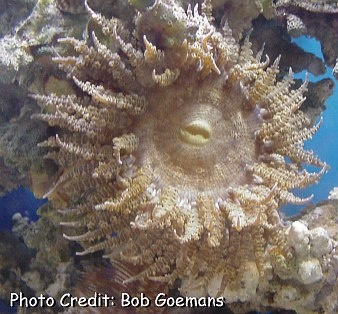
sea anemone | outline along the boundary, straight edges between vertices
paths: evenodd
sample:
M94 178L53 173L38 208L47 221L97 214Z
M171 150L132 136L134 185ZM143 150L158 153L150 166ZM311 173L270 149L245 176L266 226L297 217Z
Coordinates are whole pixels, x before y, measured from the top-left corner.
M73 235L65 235L66 239L78 241L85 248L77 255L83 255L103 250L110 261L128 262L139 266L140 272L125 280L126 283L138 280L167 282L172 285L177 279L191 282L205 288L214 275L223 274L219 294L226 286L238 284L247 265L255 265L258 273L262 276L272 254L289 258L292 253L283 236L283 224L277 208L286 203L303 203L312 198L302 199L292 194L294 188L304 188L317 181L328 167L312 153L303 149L303 143L317 131L322 121L313 127L300 108L305 99L306 83L296 90L291 89L293 82L292 71L283 80L277 81L279 57L272 64L267 56L261 60L263 49L254 57L248 35L240 46L236 42L227 23L215 27L210 1L205 0L201 6L189 7L185 10L173 1L159 0L137 13L134 30L117 18L108 19L86 7L96 31L91 33L87 41L68 38L61 39L60 43L71 46L76 56L58 57L54 59L73 81L77 87L77 95L35 95L44 112L35 116L58 128L57 134L40 145L51 147L52 151L46 156L55 160L60 170L59 176L45 196L60 207L65 220L62 224L74 229ZM321 169L316 173L309 173L302 165L312 165Z

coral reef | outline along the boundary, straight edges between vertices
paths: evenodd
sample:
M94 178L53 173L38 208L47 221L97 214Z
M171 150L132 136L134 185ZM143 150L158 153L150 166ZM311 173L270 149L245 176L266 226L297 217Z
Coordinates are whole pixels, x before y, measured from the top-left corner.
M276 13L279 18L284 21L284 22L293 35L303 35L305 30L307 35L317 38L320 41L325 61L329 66L334 67L338 56L338 43L336 33L337 35L338 19L338 5L336 1L318 0L310 0L306 1L296 0L278 0L276 3Z
M29 288L23 284L21 278L21 274L29 270L29 264L33 254L20 240L11 233L2 231L0 234L0 261L1 265L0 274L0 298L8 304L8 300L10 299L10 291L22 291L25 293L31 292Z
M212 1L213 7L213 11L215 12L215 16L217 20L224 18L226 18L232 31L232 35L238 40L238 39L242 38L244 32L252 27L252 21L256 18L261 14L267 19L271 19L276 14L274 5L272 0L267 0L242 1L230 0L219 0L217 1ZM227 12L225 17L223 12ZM219 17L218 14L222 14Z
M12 112L29 111L33 114L37 109L33 103L28 101L26 91L37 93L68 93L73 88L64 78L63 73L59 71L51 61L51 56L55 54L64 53L64 46L56 44L56 39L62 36L70 36L81 37L88 19L84 11L84 1L51 1L21 0L11 4L3 0L0 3L0 21L1 25L0 38L0 45L1 91L5 98L0 105L6 113L9 104ZM321 61L310 54L304 52L285 40L287 36L286 29L283 25L283 20L271 23L267 20L275 16L275 5L270 1L260 1L252 2L251 10L244 1L230 1L220 0L213 2L213 12L215 16L215 21L219 23L226 18L235 38L243 38L248 28L254 25L254 31L251 39L255 53L260 49L263 43L267 42L265 50L271 59L275 59L283 50L283 57L280 64L281 75L290 66L296 71L306 69L313 73L323 73L325 68ZM38 161L32 170L32 164L27 164L23 154L19 155L13 159L12 149L1 149L1 155L2 193L10 190L19 185L29 186L35 189L36 183L31 184L28 179L41 175L41 168L51 172L50 164L44 167L39 154L35 154L37 150L32 150L32 154L26 151L30 160ZM122 18L127 28L132 28L134 12L130 8L126 1L88 1L91 7L109 17L117 16ZM2 128L0 132L0 138L6 133L16 134L17 128L9 119L2 121L5 114L1 118ZM43 136L47 131L42 124L35 124L35 128L40 128L36 133ZM21 116L21 122L24 126L32 122L26 120L29 115ZM269 28L278 30L266 38L265 34ZM29 133L24 132L28 142L33 143L37 138L29 138ZM255 19L260 12L265 18L263 22L257 23L262 17ZM141 7L148 3L135 1L135 5ZM39 196L44 195L40 187L35 193ZM13 95L18 101L14 102L6 97ZM187 6L187 1L181 1L183 8ZM17 88L22 91L17 99ZM20 147L13 147L15 151L20 151ZM323 102L317 105L323 109ZM285 6L280 6L280 14ZM91 30L91 21L87 27ZM258 36L254 35L257 30ZM316 109L315 113L321 112ZM158 25L160 28L161 20Z
M124 290L133 294L144 292L152 298L159 291L175 296L223 296L234 313L242 313L254 310L288 309L300 313L334 313L337 309L337 214L336 191L331 192L331 201L312 207L290 221L280 218L279 207L286 203L303 203L312 198L302 199L293 194L294 188L305 188L318 180L329 167L311 152L304 150L303 143L314 134L321 124L314 125L333 89L333 80L325 79L317 83L293 81L291 67L296 72L305 69L316 75L324 73L325 65L320 59L293 44L290 37L309 34L318 38L324 46L324 60L333 66L337 59L335 31L337 11L333 1L254 1L216 0L195 1L143 0L115 1L21 0L19 5L0 0L0 23L7 20L11 23L0 30L1 101L0 132L0 194L20 185L30 186L37 196L49 198L50 204L40 210L42 218L33 224L16 214L12 234L1 235L0 248L1 278L0 297L8 301L8 291L22 291L28 295L47 294L57 298L64 292L72 291L79 296L90 296L97 290L115 295ZM75 308L67 310L73 313L103 313L103 309ZM43 112L39 114L34 99L26 96L33 92ZM46 309L24 309L25 313L46 313ZM20 251L18 258L4 259L14 250ZM55 208L61 212L61 229ZM307 164L318 171L309 174ZM51 311L61 313L67 309L56 308ZM44 161L41 155L50 148ZM102 267L102 253L107 260ZM38 146L34 144L49 137Z
M315 83L310 82L308 91L305 95L306 99L304 103L301 107L301 109L312 121L313 124L319 116L320 117L322 113L326 108L325 102L327 98L333 94L334 84L332 79L327 78L322 80Z
M337 13L338 11L338 5L336 1L332 0L308 0L304 1L298 0L277 0L276 6L279 7L283 7L287 6L304 9L310 12L329 13Z
M246 313L253 310L268 311L272 313L335 313L338 308L337 300L338 256L338 231L337 226L338 204L337 200L329 200L315 206L308 206L302 213L286 222L290 225L284 229L285 238L293 253L292 259L286 259L279 255L272 260L271 267L264 278L260 278L253 263L249 264L243 276L241 287L237 289L238 296L228 289L225 290L227 297L241 300L230 304L231 309L225 313ZM8 300L7 291L21 291L28 295L39 294L41 287L51 295L57 298L62 293L71 291L76 296L92 296L95 290L118 296L122 292L135 293L135 283L124 284L124 280L138 273L139 266L124 262L112 265L100 261L99 256L83 260L82 265L76 264L71 257L75 248L70 249L70 242L57 240L60 245L55 245L55 239L60 236L60 230L55 229L57 219L46 207L42 214L49 223L31 223L26 219L17 214L13 218L15 222L12 234L1 234L0 247L0 257L8 257L0 261L2 265L0 291L1 297ZM111 313L110 309L74 307L69 309L55 308L53 312L62 313ZM142 291L151 298L157 293L157 289L167 293L167 283L158 284L139 282ZM147 312L164 310L170 312L197 313L219 313L219 309L184 309L147 308ZM208 293L212 295L219 289L219 278L215 277L208 283ZM45 229L44 234L56 234L45 238L44 244L39 244L41 227ZM45 308L25 309L25 313L47 313ZM26 247L28 243L41 252L44 258L36 258L36 253ZM51 256L44 255L43 251L52 247ZM63 255L61 264L49 262L55 257L57 261ZM124 313L123 309L113 308L120 313ZM52 265L47 271L45 265ZM272 309L286 309L274 312ZM175 296L178 293L168 292ZM227 310L222 307L222 313ZM11 254L14 250L18 254ZM199 292L195 290L195 296Z
M33 188L37 196L42 196L41 187L36 188L37 184L34 179L42 173L49 174L53 172L52 163L45 163L41 157L45 154L41 148L37 148L36 144L49 135L47 125L31 120L31 114L40 110L35 102L28 97L28 92L56 92L62 88L62 93L66 92L66 84L60 72L51 60L51 56L56 50L51 47L56 37L65 34L79 35L85 26L86 19L78 19L77 24L71 26L73 20L69 17L62 15L53 1L26 1L22 0L10 4L6 1L1 1L0 6L3 10L0 16L1 29L0 48L0 92L2 96L0 102L1 113L0 118L0 195L5 193L21 185ZM57 78L61 82L58 87L53 78ZM48 178L43 182L39 185L48 184Z
M32 100L28 98L27 93L24 89L14 84L9 85L0 83L0 92L2 95L0 102L1 109L0 124L0 167L1 171L0 180L0 196L11 190L21 185L29 186L30 182L29 173L36 171L43 166L42 157L44 153L41 149L36 146L38 142L44 139L46 135L47 126L42 123L37 123L31 120L31 113L39 109Z
M11 292L22 292L28 296L32 296L46 293L51 296L57 298L66 290L68 290L75 280L76 276L80 274L80 270L75 268L70 243L62 239L61 231L58 227L59 221L54 210L50 212L50 206L46 205L38 211L42 218L36 222L32 222L18 213L13 216L13 226L12 233L6 233L2 232L0 238L0 257L1 269L0 276L1 280L0 289L0 298L8 302ZM46 309L42 309L42 314Z
M312 153L303 149L303 143L317 131L321 122L314 126L299 108L305 100L307 81L294 91L292 73L277 82L279 58L270 64L269 57L261 61L262 50L254 58L248 36L241 46L237 44L227 23L218 28L214 27L211 4L208 0L186 11L180 6L163 0L156 2L139 13L135 20L135 31L130 32L118 18L107 19L87 6L90 17L101 29L90 34L91 45L71 37L60 39L61 43L69 45L77 55L53 58L79 88L74 95L34 95L44 112L33 116L59 127L59 133L39 145L53 148L47 156L59 164L60 174L45 195L61 209L65 220L62 224L75 230L73 235L64 235L68 239L80 242L85 248L77 254L83 255L103 250L112 262L131 261L142 269L139 273L125 280L125 284L136 280L173 283L180 279L181 293L188 294L202 289L204 295L216 277L220 285L208 294L225 295L228 302L247 301L247 296L238 296L238 288L246 278L251 281L243 290L250 291L265 275L272 259L291 259L292 252L287 242L278 209L284 203L303 203L312 198L302 199L294 195L291 190L295 188L304 188L318 180L329 167ZM318 173L310 173L300 166L306 164L319 167Z
M302 293L302 300L291 300L290 307L300 313L335 313L338 309L337 295L338 289L338 270L337 265L338 239L337 218L338 203L335 199L331 201L325 201L315 206L309 206L304 209L302 213L295 217L287 236L289 242L294 249L295 253L295 259L293 266L289 266L290 271L284 279L277 269L277 274L281 279L286 280L293 278L292 281L301 283L302 288L297 284L292 286L296 296L300 294L300 289L304 289ZM279 302L283 303L282 297ZM281 297L282 293L279 293Z
M20 24L23 20L27 18L33 9L34 5L36 4L36 0L26 0L17 1L10 3L5 0L0 0L0 23L1 27L0 32L0 38L7 34L11 34L18 24Z
M263 45L270 58L277 58L283 50L283 57L280 63L280 69L283 74L291 67L296 73L306 69L309 72L315 75L320 75L325 73L326 69L322 60L313 54L309 53L305 53L302 49L292 42L285 26L276 23L276 20L270 20L268 21L262 17L260 17L253 21L253 30L250 38L253 44L253 51L258 52Z
M272 307L292 310L296 313L336 313L338 309L337 297L338 271L337 265L338 233L336 217L338 213L338 205L337 201L326 201L316 206L310 206L303 211L299 216L295 217L285 232L286 237L288 244L292 248L293 256L289 261L280 256L273 261L272 266L273 271L269 280L268 284L261 281L254 286L256 293L254 297L247 292L245 303L235 305L234 309L236 313L241 313L261 307L262 310ZM248 278L248 282L254 282L254 278ZM249 283L244 283L246 288Z

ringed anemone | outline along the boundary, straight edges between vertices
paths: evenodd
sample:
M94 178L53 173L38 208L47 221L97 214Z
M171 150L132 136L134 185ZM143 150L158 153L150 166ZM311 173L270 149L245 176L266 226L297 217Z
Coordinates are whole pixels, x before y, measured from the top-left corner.
M289 258L291 252L283 236L283 226L278 211L281 204L307 202L291 193L294 188L304 188L317 181L328 167L312 153L303 149L303 143L315 133L321 124L311 126L310 121L299 108L305 100L306 82L296 90L291 88L293 83L292 72L281 80L277 80L279 58L271 63L268 57L262 58L262 50L254 57L248 37L241 46L235 40L227 23L217 29L213 24L210 0L187 10L170 1L160 0L136 14L135 29L130 31L123 21L113 17L110 21L87 6L87 10L96 28L85 41L65 37L60 42L73 48L74 56L58 57L54 59L77 86L75 95L35 95L43 110L37 117L58 128L58 134L39 145L52 147L47 157L54 159L59 166L60 174L46 196L62 209L66 226L74 230L64 237L80 242L84 249L79 256L102 250L113 263L126 261L139 266L140 271L126 280L164 281L173 284L176 279L205 287L215 275L223 277L219 293L229 284L239 283L242 270L251 265L262 276L272 254ZM301 167L305 164L317 166L321 171L312 174Z

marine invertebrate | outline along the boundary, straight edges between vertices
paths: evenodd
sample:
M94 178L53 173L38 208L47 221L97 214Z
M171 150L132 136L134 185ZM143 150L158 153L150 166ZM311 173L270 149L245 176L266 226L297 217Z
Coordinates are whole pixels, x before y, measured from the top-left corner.
M281 81L277 81L279 57L271 65L268 57L261 61L262 51L253 57L248 37L240 47L233 37L227 23L219 27L214 26L210 1L186 10L174 3L162 0L144 9L135 19L135 30L131 32L117 17L109 20L86 7L91 17L102 29L102 33L91 32L91 44L72 38L61 39L61 43L70 45L77 55L54 58L78 86L78 94L59 97L55 95L35 96L44 112L34 116L58 127L58 134L40 145L53 148L48 156L59 164L60 174L46 195L64 209L65 225L74 229L73 235L64 235L67 239L79 241L85 249L77 254L82 255L101 250L112 260L126 260L140 266L141 272L124 281L147 280L173 283L177 278L196 287L205 287L215 275L223 274L218 293L239 283L241 271L250 265L262 277L270 254L287 257L292 254L281 232L283 225L277 209L283 202L301 203L309 200L299 198L292 193L293 188L303 188L317 181L328 166L312 153L303 149L303 143L317 131L321 123L313 126L299 108L305 99L306 82L298 89L292 90L292 72ZM321 168L318 173L310 173L302 167L303 163Z

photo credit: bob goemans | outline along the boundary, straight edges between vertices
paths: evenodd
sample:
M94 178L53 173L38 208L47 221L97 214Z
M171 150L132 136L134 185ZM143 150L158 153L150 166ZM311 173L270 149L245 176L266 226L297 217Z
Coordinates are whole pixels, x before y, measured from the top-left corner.
M165 293L158 293L154 299L149 298L143 293L137 296L132 296L127 293L121 293L120 298L102 293L95 292L92 297L74 296L70 293L65 293L58 299L45 295L41 294L38 296L27 297L22 292L18 293L12 292L10 296L10 306L13 307L34 308L39 307L53 307L57 306L65 308L72 307L91 307L95 308L100 307L135 307L133 308L154 306L157 307L208 307L225 307L226 301L224 297L176 297L176 298L167 296Z

